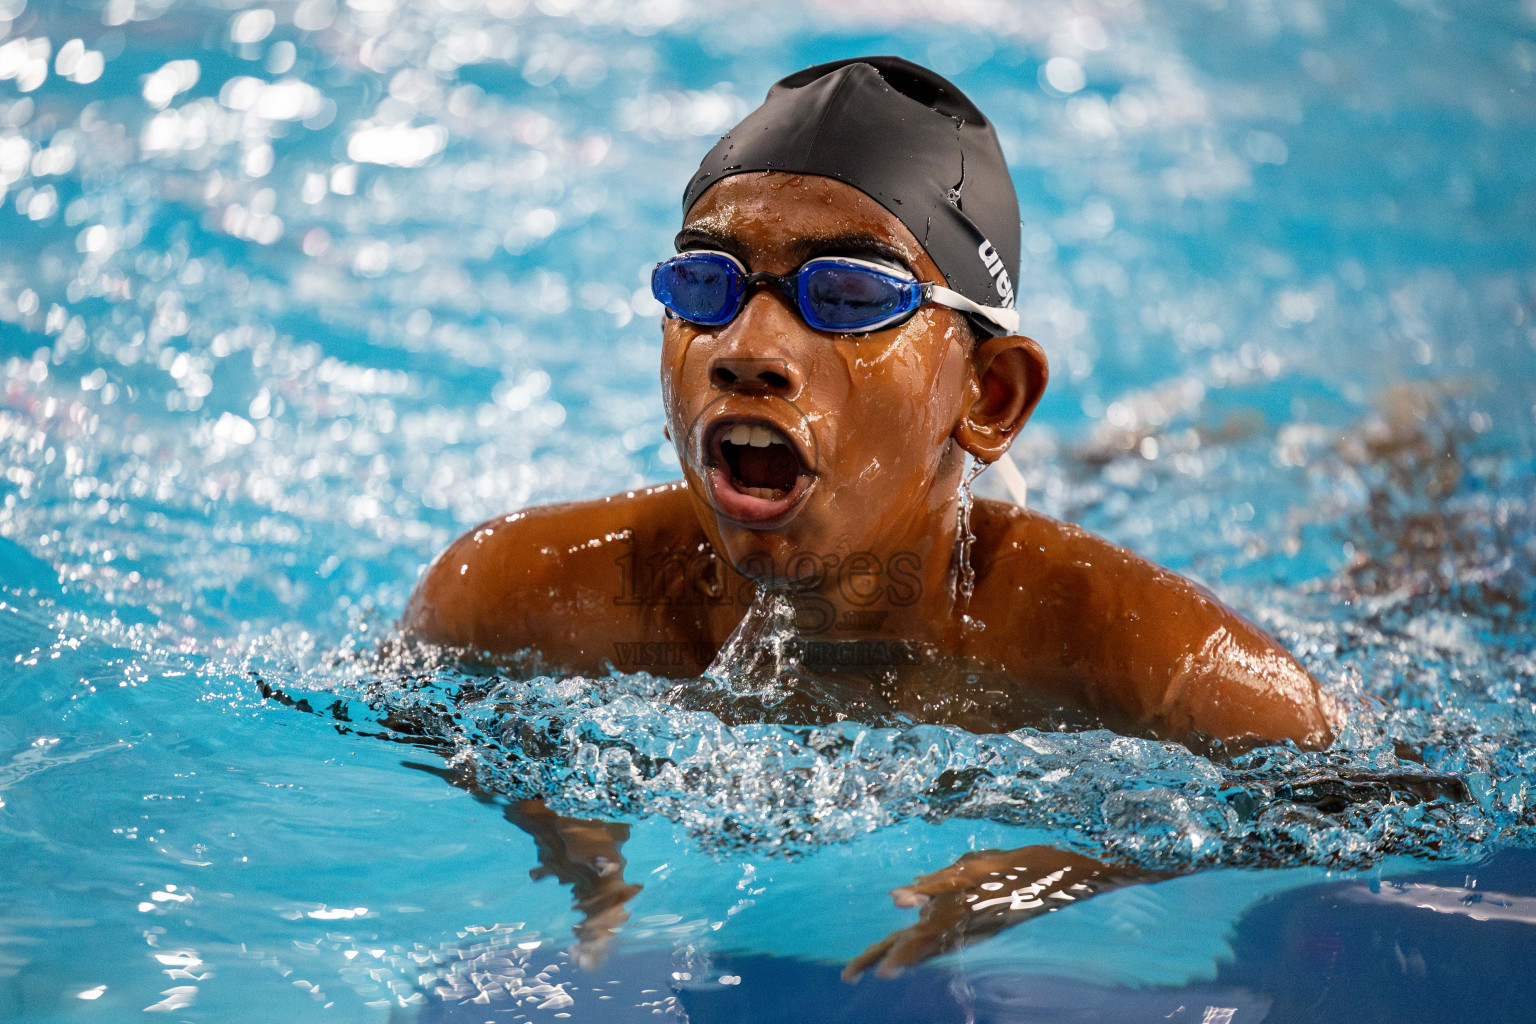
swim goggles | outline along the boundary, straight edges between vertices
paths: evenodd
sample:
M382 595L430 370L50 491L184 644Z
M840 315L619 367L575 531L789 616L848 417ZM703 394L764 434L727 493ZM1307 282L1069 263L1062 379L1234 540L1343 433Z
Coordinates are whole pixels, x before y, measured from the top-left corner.
M688 250L658 264L652 272L652 295L674 316L699 325L716 326L728 323L738 315L757 284L771 284L789 298L810 328L829 333L864 333L892 327L908 318L924 305L934 304L982 317L1010 335L1018 329L1018 312L1011 308L982 306L944 286L915 279L889 267L849 257L821 257L810 260L790 275L777 275L765 272L749 272L742 262L728 253L710 250Z

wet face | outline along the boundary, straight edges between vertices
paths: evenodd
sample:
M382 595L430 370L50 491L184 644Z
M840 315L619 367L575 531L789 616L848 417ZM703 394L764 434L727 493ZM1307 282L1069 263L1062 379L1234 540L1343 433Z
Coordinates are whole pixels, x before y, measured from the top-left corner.
M948 558L962 454L952 434L976 385L969 357L975 338L961 313L929 305L898 326L862 335L827 334L807 326L789 298L772 287L758 287L733 322L713 327L666 319L661 376L670 429L700 520L716 550L752 578L794 579L847 564L850 556L869 551L883 562L896 552L911 552L921 559ZM945 282L941 273L902 222L860 191L832 179L772 172L733 175L715 184L694 205L678 238L679 248L728 251L752 271L789 274L816 256L850 256L898 268L923 281Z

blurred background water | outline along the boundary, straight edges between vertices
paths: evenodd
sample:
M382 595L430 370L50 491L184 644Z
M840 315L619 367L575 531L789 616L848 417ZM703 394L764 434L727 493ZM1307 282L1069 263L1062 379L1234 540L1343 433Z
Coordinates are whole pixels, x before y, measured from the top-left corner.
M258 6L212 0L0 0L0 1017L29 1020L118 1019L150 1007L190 1020L437 1019L478 994L487 1019L833 1019L843 1011L888 1019L1137 1019L1149 991L1236 1019L1440 1019L1480 1000L1494 1019L1530 1019L1521 970L1535 955L1536 632L1536 4L1279 0L1080 0L750 4L717 0L290 0ZM1051 388L1016 452L1038 509L1077 521L1203 582L1283 639L1352 715L1334 751L1307 756L1281 747L1226 761L1100 732L976 737L958 730L725 724L666 704L650 677L487 682L429 666L392 674L367 657L433 553L479 520L523 505L609 493L676 475L658 397L659 314L645 283L677 227L681 189L703 152L789 69L860 53L899 53L950 75L996 122L1022 200L1022 321L1052 360ZM1098 898L935 963L902 986L842 988L823 970L912 919L883 893L972 849L1032 841L1199 874ZM402 762L402 748L373 736L406 717L450 759L507 793L550 792L563 810L632 823L628 877L645 885L598 990L569 964L570 893L527 878L533 843L491 807ZM261 683L350 709L357 731L262 698ZM1478 872L1502 885L1498 914L1476 909Z

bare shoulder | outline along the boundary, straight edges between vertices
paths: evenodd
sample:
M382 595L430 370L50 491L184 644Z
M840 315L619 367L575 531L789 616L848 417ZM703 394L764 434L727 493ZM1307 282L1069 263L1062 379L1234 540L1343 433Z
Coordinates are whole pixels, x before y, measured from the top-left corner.
M1081 527L1006 503L978 502L975 515L976 552L973 561L977 574L975 602L989 621L1000 621L1008 632L1034 638L1033 652L1045 659L1079 665L1145 646L1148 639L1167 640L1170 628L1189 637L1206 634L1232 613L1207 589Z
M1137 619L1136 609L1171 601L1167 613L1228 611L1209 589L1076 525L1002 502L978 501L975 516L977 590L1001 596L1007 592L1048 596L1053 604L1066 605L1078 613L1092 607L1108 613L1124 602L1131 620Z
M978 502L976 513L976 609L986 621L1000 625L998 644L1011 644L1010 659L1023 673L1076 696L1107 713L1119 713L1119 722L1174 736L1198 732L1225 738L1289 738L1308 745L1326 744L1330 734L1316 684L1283 646L1199 584L1074 525L998 502Z
M574 638L573 621L586 618L589 633L625 616L614 588L622 582L616 561L636 547L655 548L686 543L692 532L702 537L680 481L592 500L530 508L490 519L456 539L431 562L418 583L400 622L402 632L431 642L505 653L533 646L555 655L564 645L561 638Z

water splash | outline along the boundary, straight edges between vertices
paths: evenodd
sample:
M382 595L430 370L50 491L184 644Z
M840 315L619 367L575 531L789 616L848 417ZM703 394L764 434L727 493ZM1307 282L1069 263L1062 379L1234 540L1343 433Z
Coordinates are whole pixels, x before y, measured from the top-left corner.
M787 697L786 676L797 666L793 648L796 638L794 626L795 609L790 591L777 587L759 587L746 614L716 655L704 674L705 679L724 688L733 696L757 698L769 707L779 704Z
M970 600L973 595L976 575L971 559L971 552L975 539L971 523L974 500L972 486L977 477L987 468L987 464L966 455L968 465L959 490L959 507L955 547L956 583L956 610L963 615L967 623L980 628L967 614Z
M803 662L808 639L797 627L796 591L788 587L765 587L758 590L746 614L700 678L680 681L668 691L663 701L672 706L709 713L728 725L756 722L802 723L856 720L872 725L912 722L909 716L895 711L868 688Z
M542 797L569 814L662 816L680 824L706 849L799 854L905 820L974 818L1054 830L1081 851L1153 867L1292 864L1362 867L1399 853L1438 859L1470 856L1485 841L1529 842L1536 818L1519 784L1536 737L1536 716L1520 715L1478 737L1476 774L1444 731L1420 748L1387 739L1369 745L1370 729L1343 738L1331 751L1303 752L1281 745L1233 756L1197 754L1179 745L1094 730L1058 734L1031 729L989 736L937 725L873 725L862 716L798 726L749 714L741 700L723 717L699 701L677 701L684 687L640 673L602 678L473 676L399 648L388 657L360 654L273 674L254 651L245 668L262 679L283 678L285 699L337 720L345 730L388 737L430 748L495 792ZM797 691L769 673L773 659L749 659L721 678L774 699ZM785 606L773 600L745 638L782 635ZM1375 726L1390 736L1396 729L1389 715Z

